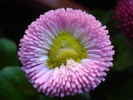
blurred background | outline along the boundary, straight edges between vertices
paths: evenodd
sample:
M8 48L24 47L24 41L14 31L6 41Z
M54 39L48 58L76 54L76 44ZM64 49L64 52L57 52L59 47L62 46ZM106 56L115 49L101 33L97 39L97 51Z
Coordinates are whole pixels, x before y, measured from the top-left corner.
M112 11L114 8L116 4L116 0L0 0L0 100L67 100L71 99L80 100L133 100L133 47L131 43L126 43L125 41L126 39L122 36L122 32L118 29L117 28L116 20L112 18L114 15ZM45 12L54 9L61 8L65 8L70 7L70 8L79 9L83 10L95 16L97 19L101 21L103 25L106 25L109 32L112 43L115 47L116 54L114 56L114 66L110 68L110 70L105 78L106 80L99 85L96 89L82 95L68 96L69 97L60 98L58 97L54 98L50 98L44 95L37 93L35 89L32 88L32 86L24 76L24 72L20 70L21 64L18 58L17 54L19 41L23 36L25 31L30 23L40 16L40 14L44 14Z
M81 9L88 12L92 10L102 10L107 11L112 9L115 4L115 0L95 0L0 0L0 36L6 37L12 39L17 43L18 43L20 38L22 38L23 35L25 30L29 24L37 18L38 18L40 14L44 14L45 12L50 10L53 9L70 7L76 9Z

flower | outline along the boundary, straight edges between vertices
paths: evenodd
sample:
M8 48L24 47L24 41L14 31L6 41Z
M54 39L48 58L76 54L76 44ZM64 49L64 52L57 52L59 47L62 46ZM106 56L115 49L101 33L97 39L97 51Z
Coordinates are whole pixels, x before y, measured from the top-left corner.
M61 97L69 95L81 94L85 91L88 92L96 87L100 82L105 80L104 78L106 75L105 71L109 71L109 67L111 67L114 53L113 47L109 39L108 30L105 30L107 26L101 26L101 23L95 19L95 17L80 10L74 10L70 8L65 9L61 8L56 10L51 10L40 16L36 21L31 23L26 31L24 37L20 40L19 57L23 65L21 70L25 71L26 75L29 80L29 82L33 83L34 88L37 88L38 91L43 93L51 97L57 96L61 96Z
M124 38L125 37L127 37L127 42L132 41L133 39L133 16L132 18L133 14L133 0L117 0L117 4L114 11L113 11L115 14L114 18L118 21L118 28L122 30Z

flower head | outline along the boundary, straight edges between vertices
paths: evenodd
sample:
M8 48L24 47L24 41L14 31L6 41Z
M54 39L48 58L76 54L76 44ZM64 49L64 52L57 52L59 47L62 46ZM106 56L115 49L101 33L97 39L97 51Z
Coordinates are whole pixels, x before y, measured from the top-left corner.
M101 26L101 23L95 19L95 17L80 10L74 10L70 8L65 9L61 9L53 10L49 11L42 15L36 21L31 23L26 31L24 37L20 41L20 48L18 53L20 57L19 58L23 65L22 70L24 70L28 79L38 91L52 97L55 96L61 96L61 97L69 95L74 95L78 93L81 94L85 91L88 92L96 87L100 82L105 80L104 77L106 75L105 71L108 71L110 66L112 66L112 63L114 51L112 49L113 47L110 42L108 34L108 30L105 30L107 26Z
M127 37L127 42L130 41L132 41L133 39L133 16L132 18L133 14L133 0L117 0L117 4L114 11L113 11L115 14L114 18L117 20L118 20L118 28L122 30L124 36Z

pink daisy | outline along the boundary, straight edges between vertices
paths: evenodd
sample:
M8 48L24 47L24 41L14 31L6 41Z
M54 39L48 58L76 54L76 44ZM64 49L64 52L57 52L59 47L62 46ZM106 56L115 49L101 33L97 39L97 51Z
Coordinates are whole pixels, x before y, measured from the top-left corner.
M115 14L114 18L118 21L118 28L122 30L123 34L123 36L127 37L127 42L130 41L132 41L133 39L133 16L132 18L133 14L133 0L117 0L117 4L114 11L113 11Z
M105 71L109 71L109 67L111 67L113 58L111 57L114 55L114 51L112 50L113 46L112 47L111 42L109 39L108 30L105 30L107 26L102 26L100 22L93 16L87 13L80 10L74 10L70 8L65 9L61 8L63 9L51 10L40 16L36 21L31 23L25 33L24 37L20 41L20 48L18 53L20 57L19 58L23 65L22 70L26 72L26 76L29 80L29 82L33 83L34 88L37 88L38 91L43 93L51 97L58 96L63 97L69 95L81 94L85 91L88 92L96 87L100 82L105 80L104 78L106 75Z

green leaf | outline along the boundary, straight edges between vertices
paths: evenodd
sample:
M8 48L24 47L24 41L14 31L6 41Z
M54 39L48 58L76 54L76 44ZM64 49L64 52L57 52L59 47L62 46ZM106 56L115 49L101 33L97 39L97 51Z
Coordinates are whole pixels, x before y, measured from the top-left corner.
M126 69L132 66L133 64L133 60L132 62L133 56L132 57L133 53L133 49L131 44L130 43L126 43L125 40L125 38L120 34L116 35L116 36L113 40L113 42L115 49L114 62L113 60L114 64L114 67L113 65L112 69L121 71Z
M18 67L13 67L9 66L9 67L2 68L4 69L0 71L0 100L35 100L39 97L39 93L37 93L37 92L28 81L25 76L23 71Z
M2 68L6 66L17 66L19 61L18 60L17 49L16 44L12 41L8 39L4 38L1 38L0 41L0 68Z

